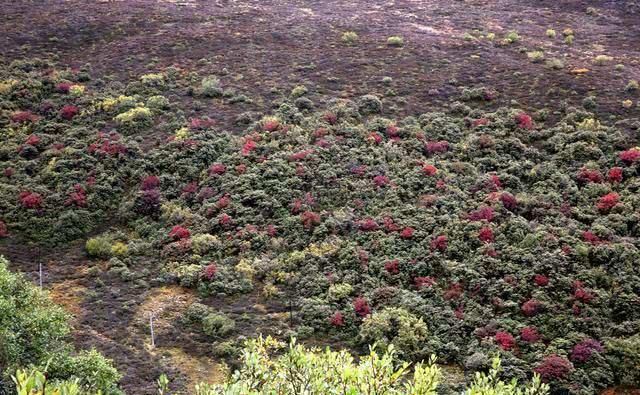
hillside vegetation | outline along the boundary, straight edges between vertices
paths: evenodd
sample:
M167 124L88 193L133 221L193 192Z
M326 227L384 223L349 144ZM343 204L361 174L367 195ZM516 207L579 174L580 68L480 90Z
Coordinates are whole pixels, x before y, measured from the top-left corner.
M494 354L502 357L502 378L528 380L536 373L557 393L592 394L608 386L640 386L640 308L638 199L640 152L626 133L601 122L585 109L568 108L557 123L546 121L546 112L529 113L518 108L480 109L490 90L471 88L447 110L398 119L382 118L382 102L374 95L315 104L300 87L267 114L241 114L236 121L247 126L242 135L220 131L210 119L189 117L191 107L236 99L219 79L172 68L148 74L126 85L117 81L94 80L86 70L63 70L46 61L30 60L4 64L0 73L0 214L0 235L6 243L27 242L53 247L86 238L86 252L93 260L92 276L107 272L141 288L172 284L196 290L200 298L171 323L181 331L201 333L230 362L239 356L243 336L256 337L252 316L238 321L226 314L224 300L252 295L284 306L286 334L306 341L337 342L361 353L373 342L385 349L392 344L397 359L416 362L437 354L439 362L460 366L470 382L474 372L490 369ZM42 356L23 354L7 367L44 363ZM463 383L442 383L442 394L462 389Z

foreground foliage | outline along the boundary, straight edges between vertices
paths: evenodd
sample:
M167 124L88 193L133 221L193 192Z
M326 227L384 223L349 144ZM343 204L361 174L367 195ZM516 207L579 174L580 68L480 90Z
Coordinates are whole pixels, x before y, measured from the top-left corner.
M35 366L41 368L46 366L49 379L54 381L72 379L77 387L87 390L100 390L104 395L121 393L116 386L120 376L110 361L94 350L76 353L66 339L68 333L67 316L60 307L53 304L45 294L22 277L9 272L6 260L0 256L0 375L0 390L10 387L10 375L19 367ZM38 377L33 376L25 381L39 381Z

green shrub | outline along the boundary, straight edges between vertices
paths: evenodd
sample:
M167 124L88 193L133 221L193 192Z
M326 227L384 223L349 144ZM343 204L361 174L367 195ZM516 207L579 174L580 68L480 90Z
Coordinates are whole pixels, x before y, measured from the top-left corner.
M362 342L371 344L376 343L383 348L393 345L401 357L407 359L415 359L420 357L424 357L422 349L429 335L427 325L419 318L402 308L391 307L383 309L382 311L376 312L366 319L360 329L359 334Z
M355 44L358 40L359 37L358 34L352 31L348 31L343 33L342 32L341 38L342 42L346 44L351 45Z
M610 339L605 342L606 352L606 357L616 378L616 382L624 386L637 387L640 385L640 335L635 335L627 338Z
M556 31L553 29L547 29L546 32L546 36L550 38L555 38L556 36Z
M112 252L112 238L107 235L103 235L88 239L85 245L87 253L91 257L105 259L110 257Z
M216 337L224 337L230 334L235 328L235 321L229 318L225 314L212 312L206 315L202 320L202 328L205 334L209 336Z
M223 94L223 90L220 81L217 77L213 76L209 76L202 79L200 88L200 92L202 96L213 98L221 97Z
M387 45L390 46L397 47L401 47L404 45L404 41L403 37L399 36L392 36L387 38Z
M527 52L527 56L529 60L535 63L542 62L540 61L544 60L544 52L542 51L534 51L530 52Z
M610 56L601 54L602 55L598 55L593 59L593 63L600 66L605 65L611 62L614 59Z
M511 44L519 42L521 38L517 31L510 31L505 37L503 41L507 44Z
M640 88L640 83L636 80L630 80L627 85L626 84L625 90L629 92L638 91Z

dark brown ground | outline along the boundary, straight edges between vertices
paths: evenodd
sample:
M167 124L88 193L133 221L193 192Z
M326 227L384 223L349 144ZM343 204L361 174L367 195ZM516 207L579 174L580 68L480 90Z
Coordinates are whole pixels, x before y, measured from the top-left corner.
M564 104L580 106L585 96L596 95L598 103L597 113L606 121L640 117L639 96L623 91L629 79L640 79L640 1L477 0L386 0L262 0L158 1L0 0L0 54L7 59L56 56L60 64L78 68L90 63L94 76L129 79L173 65L200 73L220 75L224 86L234 88L253 99L253 104L214 104L199 112L230 128L235 117L242 111L269 111L271 102L301 83L308 87L316 104L337 96L351 98L370 93L384 97L387 117L400 117L437 109L459 98L462 87L486 86L499 92L490 106L507 105L513 100L531 111L545 107L554 112ZM45 286L76 318L74 340L79 347L94 346L113 358L124 375L123 385L130 394L154 394L154 382L162 371L174 378L174 387L183 389L197 380L219 380L221 372L205 339L171 326L171 322L196 296L176 287L153 288L90 268L96 263L86 260L81 241L64 250L42 253L46 275ZM235 300L210 300L238 318L239 332L251 336L260 328L274 332L286 330L286 308L265 304L258 295ZM13 268L35 274L37 257L33 249L13 241L0 247L0 252L15 262ZM544 49L546 56L563 59L566 68L556 71L528 60L524 50ZM146 322L149 310L158 313L158 349L150 350ZM518 30L522 42L503 46L499 42L509 30ZM358 33L359 41L353 46L344 45L339 38L347 29ZM496 32L496 41L462 39L467 31L477 37L488 32ZM404 37L404 48L387 47L386 38L395 34ZM592 65L593 58L601 53L615 57L609 65ZM567 28L575 30L575 41L570 47L563 42L562 31ZM625 110L620 102L632 98L634 107ZM546 38L548 27L557 30L558 38ZM385 75L394 78L389 87L380 82ZM244 313L257 317L251 323L241 320ZM587 72L578 76L571 70L586 68ZM624 70L614 70L614 64L624 64ZM388 87L395 91L395 96L387 94Z

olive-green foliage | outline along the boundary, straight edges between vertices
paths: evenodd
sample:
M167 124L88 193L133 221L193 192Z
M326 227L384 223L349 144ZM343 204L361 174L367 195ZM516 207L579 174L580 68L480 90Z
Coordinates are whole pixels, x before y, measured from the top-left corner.
M424 356L422 353L422 349L429 335L427 326L422 319L417 317L406 310L402 308L391 307L375 312L365 320L360 329L360 337L363 342L369 344L378 343L383 349L392 344L402 358L414 360Z
M85 245L86 250L88 255L92 257L101 258L105 259L110 257L112 253L112 238L107 235L103 235L88 239Z
M212 312L202 318L202 326L203 332L209 336L216 337L224 337L230 334L235 328L235 321L229 318L225 315L220 313Z
M610 364L616 378L616 382L624 386L635 387L640 386L640 335L636 335L626 338L610 339L605 343L606 349L606 357Z

